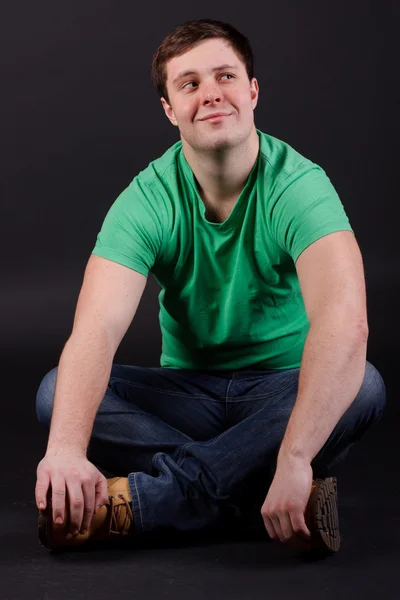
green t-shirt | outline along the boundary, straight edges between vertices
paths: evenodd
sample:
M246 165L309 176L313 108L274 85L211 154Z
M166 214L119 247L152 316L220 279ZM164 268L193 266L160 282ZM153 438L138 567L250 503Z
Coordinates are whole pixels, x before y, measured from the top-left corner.
M151 271L162 288L159 295L162 342L161 367L214 370L249 368L279 370L299 367L309 324L294 263L302 251L319 238L339 230L352 230L343 206L330 180L322 168L297 152L290 145L257 129L261 150L243 189L229 217L222 223L211 223L205 217L206 208L197 190L197 184L179 141L137 175L111 206L105 218L92 253L126 266L146 276Z

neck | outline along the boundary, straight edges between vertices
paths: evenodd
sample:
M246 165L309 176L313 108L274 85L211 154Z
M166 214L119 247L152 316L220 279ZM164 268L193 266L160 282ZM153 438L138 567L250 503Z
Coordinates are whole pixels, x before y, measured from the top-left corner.
M201 152L195 150L182 138L183 151L186 159L193 172L198 184L201 197L211 205L217 206L236 200L240 194L253 167L259 153L259 138L254 126L248 139L239 146L221 150Z

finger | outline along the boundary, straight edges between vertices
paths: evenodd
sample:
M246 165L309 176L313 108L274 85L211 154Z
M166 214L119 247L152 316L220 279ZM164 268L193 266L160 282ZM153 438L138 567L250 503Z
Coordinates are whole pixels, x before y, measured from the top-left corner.
M66 481L68 496L69 523L68 528L71 533L74 534L80 530L82 522L84 510L84 499L81 480L79 475L70 475Z
M65 519L65 482L64 478L58 475L54 475L51 479L52 499L52 504L53 522L58 525L62 525Z
M311 533L308 528L305 521L305 515L300 511L298 512L294 512L290 513L290 518L294 533L302 538L308 542L311 538Z
M46 499L50 481L50 478L46 471L41 471L37 476L37 482L35 488L35 495L37 508L43 510L46 508Z
M96 513L103 504L102 499L102 491L99 485L95 489L95 507L94 512Z
M273 540L277 539L277 535L274 528L273 524L270 518L266 515L262 513L261 512L265 527L270 538Z
M108 501L108 493L107 480L100 472L99 474L100 476L96 483L95 494L96 500L95 509L96 511Z
M276 516L272 516L271 519L273 524L274 530L275 530L278 537L279 541L283 542L283 543L287 541L284 536L281 525L280 518Z
M273 540L285 541L282 532L280 524L279 517L278 516L262 514L264 521L269 537Z
M95 490L92 478L88 477L87 479L82 480L82 489L83 493L84 503L83 515L82 524L80 528L80 533L84 533L88 530L92 520L95 509Z
M291 520L290 516L288 512L285 513L280 516L280 524L282 535L282 539L280 540L284 543L293 538L295 534L293 529Z

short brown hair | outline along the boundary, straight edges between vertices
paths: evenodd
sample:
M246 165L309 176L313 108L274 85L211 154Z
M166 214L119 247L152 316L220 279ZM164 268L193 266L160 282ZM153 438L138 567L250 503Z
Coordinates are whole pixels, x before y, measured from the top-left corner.
M202 19L188 21L180 25L167 35L153 56L151 73L153 82L157 89L159 96L164 98L169 102L166 83L167 79L167 74L166 65L169 60L186 52L200 42L207 39L214 38L223 38L230 44L244 64L250 81L253 77L254 65L254 56L248 39L231 25L225 22L209 19Z

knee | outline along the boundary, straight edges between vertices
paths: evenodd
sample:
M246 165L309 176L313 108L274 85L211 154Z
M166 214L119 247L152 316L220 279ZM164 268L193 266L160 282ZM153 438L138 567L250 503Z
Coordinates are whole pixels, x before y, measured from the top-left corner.
M370 362L366 361L366 367L363 382L359 392L357 398L362 404L365 411L370 413L372 420L377 420L380 418L386 407L386 387L382 377L379 372Z
M53 406L58 368L57 366L45 375L41 382L36 395L36 414L39 422L48 428L50 424Z

